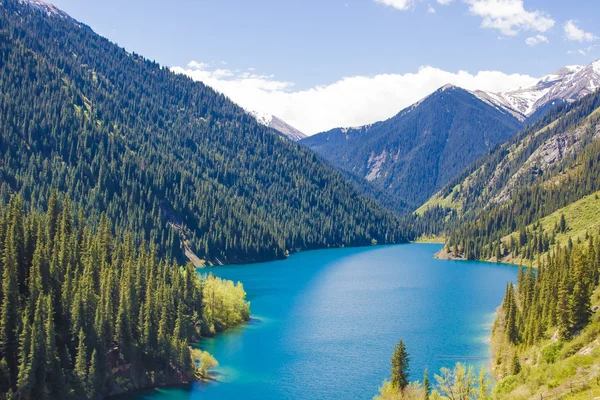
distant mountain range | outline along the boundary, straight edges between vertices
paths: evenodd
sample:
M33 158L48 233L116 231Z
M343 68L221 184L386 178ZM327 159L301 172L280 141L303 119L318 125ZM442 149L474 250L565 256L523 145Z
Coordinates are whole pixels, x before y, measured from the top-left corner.
M501 93L494 93L482 91L475 91L474 94L489 104L505 109L519 119L523 121L532 116L539 110L554 102L573 102L591 93L600 87L600 60L585 66L568 66L560 69L554 73L543 77L532 85L515 90Z
M278 132L293 141L300 141L308 136L297 129L288 124L279 118L273 115L265 113L260 113L256 111L249 111L250 115L256 118L259 123L272 129Z
M451 180L471 163L500 144L504 143L525 126L535 122L559 104L570 103L583 97L600 87L600 60L585 67L573 66L563 68L555 73L544 77L530 86L503 93L476 91L471 92L451 85L446 85L424 99L403 110L389 120L354 128L338 128L303 139L302 143L306 145L335 166L369 183L375 190L382 191L404 205L411 205L416 208Z

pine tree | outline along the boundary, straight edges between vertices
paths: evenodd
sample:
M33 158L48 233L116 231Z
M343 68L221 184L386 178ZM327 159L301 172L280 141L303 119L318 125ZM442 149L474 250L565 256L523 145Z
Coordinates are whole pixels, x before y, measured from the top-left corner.
M78 379L80 391L83 393L88 393L88 362L87 347L85 342L86 338L82 327L79 332L79 343L77 349L77 354L75 364L75 374Z
M516 375L521 371L521 367L519 359L517 354L515 350L511 363L511 371L510 371L512 375Z
M93 398L103 393L103 385L104 377L102 373L102 368L98 354L95 348L92 353L89 370L89 379L87 387L89 388L89 397Z
M561 214L559 226L560 230L562 233L566 232L567 228L566 220L564 214Z
M519 336L517 324L517 306L515 298L515 294L513 286L511 282L509 285L505 308L506 328L506 334L508 338L511 343L515 344L519 341Z
M0 344L2 347L2 353L6 361L9 374L9 381L12 385L16 384L18 370L17 365L18 338L17 331L20 313L19 309L18 260L18 248L17 244L19 228L14 226L20 219L16 217L17 208L20 203L16 197L12 197L9 211L9 223L5 239L4 252L2 284L3 298L1 311Z
M402 391L408 386L409 382L408 373L409 375L409 356L407 352L406 347L402 339L395 347L393 356L391 360L391 384Z
M557 316L558 323L559 335L562 339L567 339L570 335L570 322L569 297L568 288L565 280L563 279L560 283L558 291Z

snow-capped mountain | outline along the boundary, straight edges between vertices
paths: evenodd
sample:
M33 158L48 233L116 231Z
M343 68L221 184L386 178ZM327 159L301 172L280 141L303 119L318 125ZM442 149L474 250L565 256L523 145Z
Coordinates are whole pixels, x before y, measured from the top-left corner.
M586 66L569 66L562 68L554 73L546 76L529 86L520 88L516 90L500 93L494 93L482 91L475 91L474 94L484 101L494 106L503 108L521 120L525 119L533 114L538 110L553 101L560 100L570 102L577 100L594 91L600 87L600 59Z
M72 19L68 14L63 11L59 9L53 5L41 0L20 0L20 3L27 4L33 8L37 9L44 12L48 15L58 16L64 18Z
M248 111L248 113L254 117L259 123L268 127L282 134L288 138L294 141L298 141L307 137L304 133L291 126L282 120L275 116L267 113L262 113L255 111Z

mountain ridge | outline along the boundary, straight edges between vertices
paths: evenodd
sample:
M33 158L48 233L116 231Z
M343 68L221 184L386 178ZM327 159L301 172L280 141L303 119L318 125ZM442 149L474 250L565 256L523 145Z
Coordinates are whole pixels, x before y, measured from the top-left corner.
M591 93L600 87L600 59L585 66L566 66L553 73L543 77L531 85L509 91L497 93L479 90L472 91L473 93L489 104L503 108L512 113L523 121L532 115L538 110L553 101L560 101L573 102Z

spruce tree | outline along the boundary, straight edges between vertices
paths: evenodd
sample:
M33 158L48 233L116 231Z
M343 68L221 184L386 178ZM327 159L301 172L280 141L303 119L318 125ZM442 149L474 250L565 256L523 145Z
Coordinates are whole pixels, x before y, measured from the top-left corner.
M394 349L394 353L391 360L391 384L402 391L408 386L409 382L409 356L407 352L406 347L402 339L401 339Z
M17 368L18 334L17 329L20 316L19 305L18 264L18 249L17 242L19 229L13 226L20 220L14 216L16 206L11 198L10 218L5 240L3 265L4 269L2 279L2 291L3 298L1 312L0 341L3 356L6 361L9 374L9 381L12 386L16 384L18 370Z
M77 350L77 354L75 363L75 367L74 371L79 383L79 388L82 393L88 393L88 354L85 334L83 328L81 328L78 335L79 339Z

